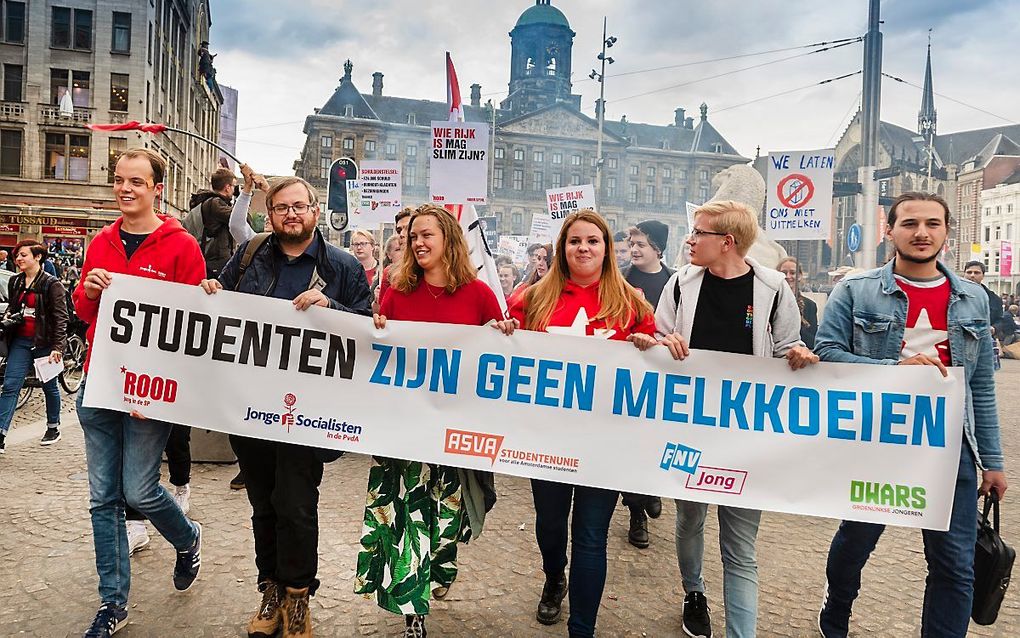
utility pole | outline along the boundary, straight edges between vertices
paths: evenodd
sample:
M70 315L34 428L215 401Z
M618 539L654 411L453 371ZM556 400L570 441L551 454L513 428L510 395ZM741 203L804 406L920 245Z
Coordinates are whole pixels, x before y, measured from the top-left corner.
M597 104L598 135L596 157L595 188L597 197L601 206L602 183L601 179L604 161L603 152L603 131L605 115L605 75L606 65L614 63L614 59L606 55L607 48L611 48L616 42L618 38L607 35L607 18L604 16L602 49L597 58L601 64L600 71L592 70L588 77L599 82L600 86L600 95Z
M874 176L878 161L882 60L882 34L880 30L880 0L869 0L869 27L864 39L864 50L861 131L861 165L858 176L862 187L861 194L857 196L857 219L862 231L861 250L856 254L855 264L858 268L869 269L876 267L876 246L878 203L878 186Z

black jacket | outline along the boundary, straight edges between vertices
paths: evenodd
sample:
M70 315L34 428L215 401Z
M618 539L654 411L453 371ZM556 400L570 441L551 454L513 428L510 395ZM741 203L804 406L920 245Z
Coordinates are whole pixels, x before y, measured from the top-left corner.
M33 282L31 290L36 293L34 348L63 352L65 351L68 316L65 288L60 280L41 270ZM26 274L20 273L8 281L8 315L20 312L24 306L22 295L25 291ZM6 335L9 344L11 335Z
M200 205L204 229L203 239L200 243L206 263L209 276L214 277L218 275L234 251L235 245L229 231L229 219L233 207L230 199L212 191L200 191L192 195L189 205L189 209Z

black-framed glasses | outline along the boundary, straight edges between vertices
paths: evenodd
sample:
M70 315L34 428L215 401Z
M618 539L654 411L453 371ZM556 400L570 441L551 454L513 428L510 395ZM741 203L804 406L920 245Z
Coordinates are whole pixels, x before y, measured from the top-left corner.
M270 210L275 214L281 216L285 216L292 210L299 216L306 214L310 210L312 209L312 205L305 203L298 203L291 205L283 205L285 204L274 205Z
M706 231L698 229L694 229L689 232L689 237L693 238L695 242L696 241L705 236L718 236L725 237L730 235L730 233L726 233L711 231ZM735 239L733 243L736 243Z

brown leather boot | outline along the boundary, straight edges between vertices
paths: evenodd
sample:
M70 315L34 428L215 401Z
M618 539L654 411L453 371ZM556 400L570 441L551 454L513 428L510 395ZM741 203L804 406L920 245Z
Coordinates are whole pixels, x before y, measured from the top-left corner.
M281 595L279 585L275 581L267 579L259 583L258 589L264 595L257 611L248 623L247 630L249 638L271 638L277 634L282 622L281 609Z
M309 588L296 589L286 586L282 606L283 638L312 638L312 624L309 607Z

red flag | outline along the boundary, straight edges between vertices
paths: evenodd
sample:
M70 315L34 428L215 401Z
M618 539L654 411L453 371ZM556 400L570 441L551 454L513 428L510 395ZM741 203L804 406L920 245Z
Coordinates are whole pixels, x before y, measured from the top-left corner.
M464 113L459 86L459 84L450 53L447 51L446 56L448 99L449 117L449 121L464 121Z
M98 131L117 131L136 130L148 133L158 134L163 132L168 128L162 124L151 123L143 124L137 121L130 121L122 124L87 124L85 128Z

